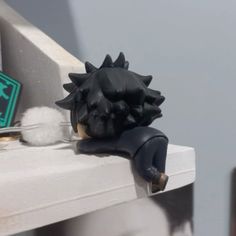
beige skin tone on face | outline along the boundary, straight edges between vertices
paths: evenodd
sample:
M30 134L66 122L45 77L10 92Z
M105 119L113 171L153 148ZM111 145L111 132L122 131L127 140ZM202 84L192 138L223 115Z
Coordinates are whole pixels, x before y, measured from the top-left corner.
M83 138L81 139L87 139L91 137L87 135L85 131L85 126L78 123L77 126L77 130L79 137Z

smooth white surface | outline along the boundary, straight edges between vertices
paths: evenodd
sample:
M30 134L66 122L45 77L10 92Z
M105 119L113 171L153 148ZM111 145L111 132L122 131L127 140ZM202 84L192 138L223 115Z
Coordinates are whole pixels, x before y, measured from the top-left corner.
M51 234L43 234L47 231L38 230L39 235L46 236L54 235L65 236L59 232L66 232L65 235L72 236L96 236L100 235L113 236L193 236L191 226L189 221L187 221L175 229L172 235L170 232L170 227L171 223L168 218L166 210L159 206L157 202L151 198L144 198L107 208L88 214L65 221L61 224L53 225L46 227Z
M21 145L17 142L13 142L4 149L0 154L0 235L10 234L38 227L70 218L120 203L147 196L149 191L149 185L133 172L132 166L129 160L116 156L108 156L78 155L74 154L73 147L69 144L61 144L45 147L29 147ZM170 177L166 191L173 189L178 188L193 182L195 178L195 157L194 150L188 147L169 145L166 172Z
M169 228L169 224L168 220L166 216L166 212L155 202L150 198L145 198L118 205L98 211L94 212L91 214L87 214L82 217L77 217L67 221L63 222L63 229L67 236L72 236L117 236L170 236ZM48 226L52 233L52 235L57 235L60 232L60 227L56 230ZM146 216L149 216L147 221ZM44 236L43 234L40 235Z

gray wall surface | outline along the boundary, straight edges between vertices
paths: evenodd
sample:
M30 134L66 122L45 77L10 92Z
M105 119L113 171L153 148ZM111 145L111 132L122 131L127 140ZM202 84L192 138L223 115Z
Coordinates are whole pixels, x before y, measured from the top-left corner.
M162 105L164 117L152 125L168 133L172 143L192 146L196 148L197 158L197 180L195 186L195 235L200 236L212 235L217 236L227 236L229 231L229 208L230 174L236 163L235 151L236 133L235 123L236 119L235 91L236 85L236 33L235 29L236 21L236 2L231 0L200 0L196 1L182 0L150 0L144 1L121 0L117 1L105 0L94 1L88 0L71 0L67 1L45 0L7 0L10 4L28 19L54 38L67 49L82 60L88 60L96 65L100 64L105 54L109 52L113 57L117 56L119 51L125 52L127 59L131 62L130 69L145 74L152 74L154 78L151 86L162 91L166 98L166 102Z

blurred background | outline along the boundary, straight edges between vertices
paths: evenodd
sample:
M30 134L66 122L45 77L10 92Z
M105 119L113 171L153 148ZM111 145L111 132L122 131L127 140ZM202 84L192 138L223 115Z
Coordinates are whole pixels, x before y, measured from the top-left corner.
M235 29L236 19L236 2L231 0L200 0L196 1L182 0L178 1L170 0L121 0L117 1L105 0L96 1L86 0L6 0L9 4L31 22L48 34L70 52L83 61L89 61L96 65L100 65L107 52L115 58L121 50L130 62L130 69L142 74L152 74L154 78L151 86L162 91L166 98L166 102L162 106L164 117L152 124L155 128L159 128L169 135L171 143L191 146L196 149L197 157L197 180L194 187L194 227L195 235L203 236L207 235L224 236L229 234L230 200L230 177L232 169L236 166L235 149L236 129L234 124L236 120L235 92L236 84L236 33Z

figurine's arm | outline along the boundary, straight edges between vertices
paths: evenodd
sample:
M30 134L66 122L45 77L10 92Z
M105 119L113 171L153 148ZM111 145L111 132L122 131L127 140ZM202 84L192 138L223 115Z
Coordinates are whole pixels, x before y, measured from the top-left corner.
M116 139L99 139L90 138L86 139L83 139L77 142L76 147L78 152L86 154L93 154L110 153L114 153L116 150Z

